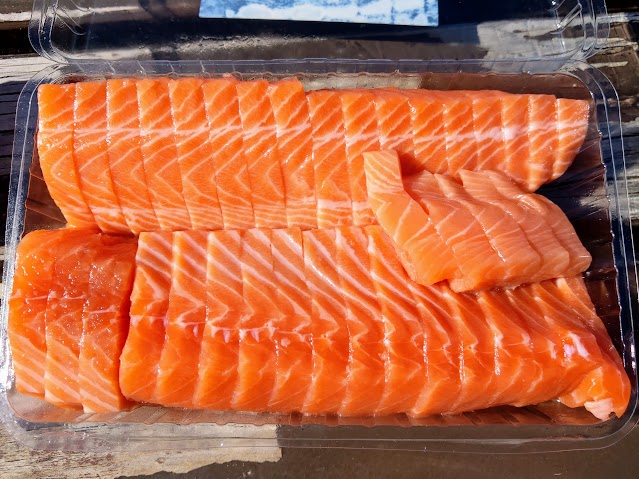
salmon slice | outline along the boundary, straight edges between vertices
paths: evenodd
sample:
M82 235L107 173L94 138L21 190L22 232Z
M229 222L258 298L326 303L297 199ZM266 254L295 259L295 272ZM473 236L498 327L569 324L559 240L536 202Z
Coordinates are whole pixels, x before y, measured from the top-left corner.
M526 187L528 191L535 191L543 184L549 181L552 175L553 165L558 143L558 136L556 132L557 124L557 114L555 97L548 95L530 95L529 100L529 124L530 160L528 180Z
M566 395L559 398L561 402L571 407L583 406L599 419L605 420L613 413L619 417L623 415L629 404L631 387L620 357L613 345L603 323L596 313L581 276L575 276L567 278L559 278L551 282L545 282L544 285L552 294L556 295L574 311L578 311L578 317L583 318L584 324L595 337L604 355L603 364L586 376L575 390Z
M91 234L87 235L86 231L76 230L66 235L63 242L58 243L52 253L56 258L53 270L53 281L49 296L45 316L46 348L45 373L44 378L45 400L57 406L77 409L81 409L81 400L78 380L80 347L82 342L82 312L87 296L91 266L101 246L99 235Z
M243 132L239 109L237 92L235 86L237 82L232 76L223 78L209 79L201 86L208 121L210 149L214 152L217 192L222 214L225 229L246 229L255 227L255 219L252 202L248 168L244 153Z
M176 143L167 78L138 80L136 84L139 109L142 144L141 148L148 189L151 195L151 200L160 226L163 230L178 231L192 228L192 223L185 203L181 172Z
M87 203L100 229L105 232L131 232L130 228L125 219L114 191L110 170L108 156L108 148L106 139L107 123L107 116L106 81L98 82L81 82L76 84L75 97L74 124L74 146L73 155L83 196Z
M579 239L571 223L561 209L545 197L535 194L522 192L507 178L496 172L488 172L489 177L499 191L506 197L515 199L525 207L530 209L535 213L545 218L555 236L563 248L567 251L569 258L569 264L559 276L571 276L587 270L590 265L592 258Z
M7 327L16 382L16 388L19 392L42 398L45 394L44 387L46 349L45 328L45 319L48 295L53 286L53 274L55 258L53 253L65 238L68 230L49 231L41 230L32 232L24 236L18 245L16 253L16 268L13 279L13 287L9 303L9 311Z
M248 168L256 226L268 228L283 228L287 227L286 204L286 199L281 166L278 157L276 124L268 94L268 82L264 80L237 82L236 87L243 130L244 152Z
M435 176L427 172L422 172L406 180L409 190L431 220L437 233L453 252L456 263L462 273L462 277L458 279L449 278L452 289L457 292L489 288L498 283L506 274L506 266L492 246L484 229L477 219L464 205L449 198L441 189ZM422 283L427 285L432 283Z
M364 90L358 91L344 91L340 93L344 120L344 125L351 196L352 202L353 226L376 224L376 219L368 201L368 195L366 185L366 178L362 153L369 151L379 151L379 131L373 94Z
M319 228L328 228L340 225L349 225L353 223L353 215L348 162L346 151L346 143L344 127L344 117L339 93L334 91L326 90L308 92L307 99L312 129L313 145L313 160L315 175L318 215L317 224Z
M349 352L349 337L346 321L347 312L341 289L337 260L335 230L317 229L303 232L304 264L305 275L312 302L312 324L313 366L312 380L303 407L303 412L307 414L326 414L337 413L340 409L346 394L348 380Z
M518 185L522 187L527 187L529 179L530 148L528 135L530 123L530 109L528 95L513 95L501 97L502 111L503 133L504 137L506 158L506 162L502 171L507 172L508 176Z
M459 373L461 384L459 392L455 400L449 405L447 411L453 413L472 410L486 407L487 397L496 387L496 377L498 373L496 367L495 352L501 350L501 345L496 344L483 312L473 295L458 294L454 295L447 287L441 287L442 297L449 305L452 316L453 331L457 338L460 356Z
M415 155L415 151L413 141L413 129L411 119L411 109L407 97L398 91L387 90L383 89L372 89L374 96L374 102L376 110L379 133L380 150L393 150L397 152L402 164L406 162L411 162Z
M132 232L138 234L143 231L157 231L160 227L151 201L141 148L139 107L137 96L136 81L129 79L113 79L107 81L106 103L107 113L107 131L108 159L113 185L113 190L120 203L123 215Z
M197 387L199 360L202 336L206 320L206 279L207 233L200 231L189 231L173 233L171 283L164 345L159 363L159 369L155 394L160 404L178 407L193 407L193 398Z
M131 400L151 403L158 401L155 394L159 365L165 341L165 326L169 304L172 269L171 265L173 236L171 232L152 232L139 234L135 263L135 274L131 299L129 332L120 359L120 385L123 395Z
M418 203L409 196L402 182L398 155L394 152L368 152L363 154L369 200L372 208L380 224L392 240L399 258L411 279L421 284L432 284L451 277L457 277L459 273L452 251L438 234L428 215ZM438 256L422 254L424 250L436 252ZM427 276L421 275L428 272Z
M270 410L281 412L301 411L311 382L313 369L312 324L312 304L304 273L304 262L302 232L298 227L285 230L272 230L271 251L273 258L273 266L277 288L277 300L282 314L274 323L274 338L278 353L275 385L269 405Z
M547 371L552 371L552 357L548 354L550 350L547 339L543 334L545 330L540 333L535 324L529 324L510 306L502 293L494 291L483 291L476 294L478 305L481 309L496 345L494 357L496 374L493 378L494 389L489 396L489 404L507 404L520 405L520 401L535 403L556 395L556 391L544 384L553 377Z
M317 227L317 202L315 190L315 174L313 164L313 140L306 95L300 81L294 78L268 83L268 93L276 126L277 138L277 154L281 167L286 196L286 211L288 227L298 227L305 229Z
M538 274L531 277L530 282L562 275L567 269L570 263L570 258L569 254L559 241L545 217L527 208L520 202L498 190L495 184L496 179L485 173L462 171L460 173L464 187L474 198L497 206L517 222L524 232L531 247L539 254L541 261Z
M239 328L239 351L238 384L232 404L233 409L251 411L266 411L273 392L276 377L277 355L276 344L273 337L273 322L282 316L277 300L276 286L271 249L271 232L267 229L254 229L246 231L243 240L241 256L241 270L243 282L243 290L246 312L241 318Z
M218 231L209 233L208 238L206 266L206 324L203 335L200 353L198 383L193 402L196 408L224 410L230 408L238 383L239 341L239 330L240 320L245 311L241 265L240 261L243 235L242 231Z
M130 403L122 395L119 384L119 360L129 328L129 308L134 276L137 241L130 239L103 237L101 247L92 264L90 273L87 298L82 314L82 344L80 349L78 382L81 401L84 412L115 412L127 409Z
M404 273L390 241L380 226L369 226L365 229L368 245L368 252L371 268L371 277L380 306L384 329L384 343L388 349L385 375L386 379L384 391L376 412L377 415L386 415L409 411L416 403L427 379L424 352L424 333L414 298L407 284L411 282Z
M460 375L461 341L455 333L454 322L458 319L453 317L448 302L443 300L443 292L447 287L442 283L431 286L423 286L408 280L407 284L414 298L423 330L425 373L426 380L422 388L418 391L419 395L417 401L407 413L413 417L422 417L445 412L458 397L461 386Z
M43 84L38 87L38 131L36 139L40 164L45 182L51 197L62 212L69 225L77 227L96 227L96 222L83 194L74 160L74 114L75 84L60 85L48 84Z
M539 270L541 259L538 253L530 246L524 233L517 223L509 216L504 214L503 210L491 204L481 202L472 197L459 183L447 176L433 174L442 191L448 198L461 204L473 215L484 230L493 249L504 264L504 275L495 281L494 286L507 287L527 283Z
M502 103L501 96L480 96L472 98L475 139L477 143L477 163L476 170L479 171L486 169L495 170L501 170L507 162L504 133L503 132Z
M446 154L449 174L454 174L462 169L475 169L478 164L478 147L474 129L474 120L473 101L451 92L436 92L430 91L429 94L444 104L444 123L446 143Z
M556 131L557 139L555 152L550 179L553 180L558 178L565 173L584 143L588 131L589 115L589 102L582 100L556 99L556 106L557 116Z
M434 173L446 173L448 169L446 150L446 140L444 116L446 107L437 99L413 90L401 90L402 94L408 97L413 135L414 161L404 161L402 165L403 174L410 175L425 170Z
M360 228L341 227L335 229L335 236L338 271L341 289L347 311L346 320L350 341L348 378L345 397L341 406L339 413L346 416L371 415L376 413L385 388L385 371L388 358L388 352L384 343L384 325L380 306L376 296L371 274L371 267L368 255L368 242L364 231Z
M218 198L215 164L215 151L211 147L209 140L209 126L204 104L204 98L201 87L205 80L193 78L170 80L168 84L172 116L174 124L177 152L179 160L184 198L193 229L214 230L225 228Z

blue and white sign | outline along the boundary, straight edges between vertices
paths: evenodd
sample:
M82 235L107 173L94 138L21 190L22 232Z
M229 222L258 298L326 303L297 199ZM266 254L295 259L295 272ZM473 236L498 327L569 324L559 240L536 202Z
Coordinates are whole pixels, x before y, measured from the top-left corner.
M207 18L230 18L307 21L344 22L423 26L438 26L438 0L202 0L200 10L200 16Z

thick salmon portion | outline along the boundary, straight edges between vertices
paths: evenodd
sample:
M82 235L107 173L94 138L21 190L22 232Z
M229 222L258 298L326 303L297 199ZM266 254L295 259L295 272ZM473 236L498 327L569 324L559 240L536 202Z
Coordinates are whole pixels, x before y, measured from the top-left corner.
M210 147L214 154L218 198L220 205L225 229L243 229L255 227L255 219L252 202L248 168L244 152L243 131L238 102L238 96L235 86L236 80L232 77L208 79L201 87L209 126L209 137Z
M38 131L36 139L40 164L45 182L52 198L61 211L70 226L81 227L96 227L96 221L86 202L81 186L80 181L74 159L74 120L75 84L60 85L44 84L38 87Z
M349 336L346 324L347 310L341 289L334 230L319 229L303 232L304 264L305 275L312 302L312 320L313 366L312 381L304 402L303 411L310 414L319 414L336 413L340 410L347 391L349 358Z
M303 229L309 229L317 226L317 201L315 187L315 173L313 165L313 138L306 96L302 84L296 79L286 79L268 84L268 93L275 121L277 134L277 154L281 167L286 196L286 207L287 223L289 227L299 227Z
M168 86L169 80L165 78L158 79L144 79L136 82L139 109L142 144L141 148L147 183L153 205L161 230L178 231L192 228L192 224L185 201L182 180L183 173L179 162Z
M514 95L501 98L502 108L502 116L504 140L505 144L506 161L504 171L508 171L508 176L519 185L528 185L528 180L530 157L529 129L530 121L530 109L528 96L524 95L518 96Z
M161 355L155 395L160 404L178 407L193 407L193 397L197 387L199 361L202 337L206 321L206 287L207 233L202 231L173 232L171 281L164 346Z
M407 97L398 91L383 89L374 89L374 100L377 116L377 120L379 131L379 141L381 150L393 150L397 152L402 162L410 161L414 157L415 151L413 137L413 126L411 120L411 108Z
M398 257L412 280L424 284L433 284L448 278L459 276L459 271L452 251L439 235L426 212L405 190L402 180L398 155L394 152L368 152L363 154L369 200L376 217L394 243ZM438 256L424 255L423 251L435 251Z
M74 159L83 196L101 230L108 233L118 233L131 231L122 212L121 206L114 189L109 165L107 139L107 90L106 81L98 82L81 82L76 85L74 112Z
M198 230L213 230L222 229L224 225L218 197L215 164L215 151L211 147L209 140L209 126L201 87L205 80L201 79L182 79L178 80L170 80L168 86L175 133L177 152L179 160L184 198L191 222L192 228Z
M301 411L312 380L313 364L312 325L312 303L304 272L304 262L302 232L298 227L285 230L273 230L271 238L271 251L273 259L273 266L277 287L277 298L282 315L274 321L274 338L277 350L276 380L268 409L282 412Z
M367 247L370 264L371 278L381 311L381 316L384 328L384 344L388 350L386 357L385 386L376 414L383 415L409 411L415 405L429 375L426 371L424 340L424 332L416 304L408 284L410 281L405 274L395 254L392 244L380 226L368 226L365 231L367 238Z
M335 230L335 238L338 270L341 289L347 311L346 322L349 338L349 357L348 378L345 398L338 413L347 416L369 415L372 411L376 413L385 388L385 371L388 360L388 352L384 343L384 326L380 304L376 296L371 274L371 267L368 255L368 242L365 232L362 228L340 227Z
M556 110L557 118L556 131L557 137L555 158L553 162L552 169L551 180L556 179L563 175L573 161L583 144L587 134L590 113L588 101L580 100L556 99Z
M286 202L286 196L280 161L278 157L276 124L268 94L268 82L263 79L249 82L237 82L236 87L243 130L244 152L248 168L256 226L267 228L283 228L287 227Z
M273 266L271 247L271 231L267 229L254 229L246 231L243 238L241 256L241 269L245 307L245 313L240 320L239 329L239 351L238 384L232 403L234 409L240 410L263 411L267 410L275 383L277 364L277 350L273 332L273 322L282 316L277 299L277 287Z
M344 125L344 117L339 93L335 91L323 90L308 93L307 98L312 129L313 141L313 161L315 172L315 186L317 198L318 219L317 223L319 228L328 228L340 225L352 225L353 217L352 202Z
M560 278L551 283L543 283L550 293L556 295L574 311L579 311L578 318L583 318L584 324L590 333L594 335L603 354L603 364L589 374L579 385L575 390L559 398L564 404L573 407L583 406L599 419L606 419L613 411L619 418L623 415L630 399L631 387L627 376L624 371L622 362L601 320L597 315L589 296L583 280L579 275L567 278Z
M120 359L120 385L123 393L127 398L140 402L158 402L155 394L160 360L164 346L172 269L172 232L155 232L153 233L141 233L138 239L135 261L135 276L131 295L130 324L128 335Z
M107 132L108 158L114 192L118 199L124 216L133 233L138 234L144 231L155 231L161 229L151 201L141 148L139 108L137 94L136 81L128 79L113 79L107 81L106 105L107 111Z
M45 317L46 345L47 350L44 379L45 399L56 406L81 409L80 387L78 379L80 350L82 342L83 323L82 318L84 305L87 299L91 267L101 247L100 235L94 234L87 235L86 231L78 230L71 230L65 236L63 241L59 241L49 251L56 259L53 266L53 280L49 295Z
M93 262L89 277L88 293L82 314L82 342L79 358L79 373L78 377L81 402L85 412L114 412L128 409L129 403L121 393L119 382L119 369L120 357L129 329L129 318L130 296L132 290L137 242L133 238L129 239L103 237L100 249Z
M551 179L558 143L558 137L556 133L557 123L557 117L555 97L547 95L530 95L529 100L529 132L528 136L530 153L528 180L528 191L534 191L540 186Z
M44 386L46 349L45 330L45 318L48 297L53 285L53 274L56 257L55 248L67 234L67 230L53 231L40 230L24 235L18 246L16 261L17 266L13 278L13 288L9 302L8 335L11 348L13 366L16 378L16 388L19 392L43 398L45 393Z
M242 316L246 314L241 265L241 256L243 232L237 231L219 231L209 233L208 238L206 266L206 324L203 335L200 353L198 383L193 402L197 408L226 410L230 408L238 383L239 343L239 327Z

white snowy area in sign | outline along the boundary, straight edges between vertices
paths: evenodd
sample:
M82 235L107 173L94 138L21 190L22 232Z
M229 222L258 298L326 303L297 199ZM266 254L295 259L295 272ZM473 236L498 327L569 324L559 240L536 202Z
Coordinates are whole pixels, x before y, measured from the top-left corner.
M202 0L200 11L200 17L217 18L232 18L278 20L341 22L391 24L421 26L436 26L438 22L438 0Z

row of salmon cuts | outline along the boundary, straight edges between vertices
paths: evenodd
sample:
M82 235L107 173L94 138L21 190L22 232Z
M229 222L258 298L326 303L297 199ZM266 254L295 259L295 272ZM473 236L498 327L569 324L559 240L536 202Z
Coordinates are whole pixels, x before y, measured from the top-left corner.
M37 142L40 163L49 192L71 226L98 226L103 232L125 232L265 228L329 228L341 225L365 226L376 223L369 202L361 153L368 151L397 150L405 176L420 171L457 176L460 171L501 171L528 192L564 174L587 136L589 102L544 95L511 94L495 91L451 91L403 90L392 88L305 91L298 79L239 81L232 77L210 79L114 79L106 81L40 85L38 93L39 119Z
M141 233L138 239L111 237L77 229L35 232L27 235L19 245L9 319L9 336L18 391L38 396L59 406L82 408L87 412L116 411L130 407L129 401L198 409L289 412L367 416L403 413L416 417L475 410L503 404L523 406L556 399L571 407L584 407L600 419L623 414L629 401L630 385L621 362L579 276L545 281L508 290L456 293L443 283L425 287L410 280L398 259L393 244L381 226L306 230L295 228Z

